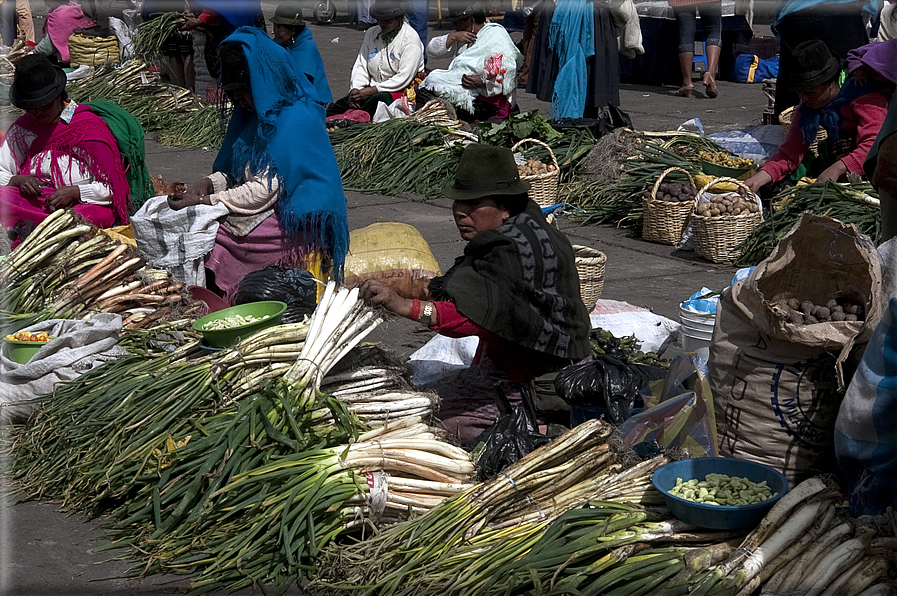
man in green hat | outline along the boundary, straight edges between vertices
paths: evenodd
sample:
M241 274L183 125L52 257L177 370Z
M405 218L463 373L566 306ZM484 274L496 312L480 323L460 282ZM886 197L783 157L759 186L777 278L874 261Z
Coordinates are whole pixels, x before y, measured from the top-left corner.
M302 10L299 4L285 3L278 6L271 20L273 24L274 41L286 49L295 62L297 70L311 81L319 96L318 102L324 104L332 102L333 98L326 75L322 59L311 32L305 25Z
M428 290L433 300L424 302L401 298L386 283L368 280L361 285L360 294L368 305L381 305L395 313L426 325L432 330L450 337L478 336L480 340L475 363L488 360L513 383L526 384L536 376L558 370L589 355L590 320L582 300L572 246L564 234L546 221L540 207L528 197L529 184L520 179L513 153L506 148L472 144L465 147L452 184L443 193L453 200L452 215L461 238L467 241L464 252L444 275L431 280Z

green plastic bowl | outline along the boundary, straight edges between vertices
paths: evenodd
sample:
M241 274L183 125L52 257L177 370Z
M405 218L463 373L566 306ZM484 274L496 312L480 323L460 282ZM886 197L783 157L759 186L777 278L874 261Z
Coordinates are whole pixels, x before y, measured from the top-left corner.
M714 163L702 158L701 161L702 165L702 169L705 174L717 177L727 177L738 178L750 170L750 167L742 168L735 168Z
M30 341L12 340L4 339L5 344L8 346L8 353L11 360L19 364L27 364L33 356L37 353L40 348L50 342L48 341ZM51 337L50 341L56 338Z
M212 347L221 348L230 346L262 329L280 324L282 314L287 307L286 303L278 301L262 301L238 305L214 312L199 319L193 323L193 328L202 334L207 344ZM268 315L266 319L243 325L219 330L204 330L203 327L210 322L237 315L250 316L260 318Z

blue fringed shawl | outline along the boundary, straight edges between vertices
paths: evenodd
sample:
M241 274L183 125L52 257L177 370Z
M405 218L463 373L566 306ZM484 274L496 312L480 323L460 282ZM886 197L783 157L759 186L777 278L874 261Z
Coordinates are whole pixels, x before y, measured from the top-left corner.
M813 109L801 104L800 109L800 116L799 125L803 142L808 145L812 143L816 136L818 128L822 126L828 134L828 139L834 144L840 137L840 109L857 98L873 91L872 87L855 85L849 78L841 87L839 93L834 99L821 109Z
M552 98L552 118L582 118L586 102L588 75L586 60L594 54L594 6L586 0L558 0L549 29L549 46L558 57L559 72L555 82Z
M245 53L249 67L251 88L256 114L235 106L222 146L214 163L214 170L222 172L233 182L244 181L247 164L253 177L267 174L269 182L276 177L280 191L275 210L282 230L303 259L319 251L332 260L334 279L341 280L349 241L346 202L341 183L340 173L324 122L324 110L317 93L309 80L297 72L286 50L269 39L263 31L252 27L241 27L221 43L239 44Z

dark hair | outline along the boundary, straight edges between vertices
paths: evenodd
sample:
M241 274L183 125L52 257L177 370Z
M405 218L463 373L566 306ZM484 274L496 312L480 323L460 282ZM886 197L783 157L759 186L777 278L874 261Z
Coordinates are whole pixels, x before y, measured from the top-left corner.
M507 209L511 216L517 215L525 211L529 198L528 193L520 193L522 194L506 195L491 195L492 198L498 206Z
M479 11L477 12L471 16L476 23L480 24L484 24L486 21L486 16L485 11Z
M248 63L241 46L235 43L227 43L220 46L220 83L223 91L230 93L240 88L249 88L250 82Z

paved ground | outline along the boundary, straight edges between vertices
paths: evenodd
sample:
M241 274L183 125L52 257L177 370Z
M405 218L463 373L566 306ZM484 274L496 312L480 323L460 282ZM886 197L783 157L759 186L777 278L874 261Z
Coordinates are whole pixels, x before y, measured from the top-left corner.
M0 504L0 596L113 596L181 594L183 577L153 577L140 581L104 579L122 573L127 564L117 561L96 565L113 555L91 551L101 534L100 524L60 513L52 503ZM660 314L675 319L679 302L703 286L719 288L727 284L735 270L697 260L687 253L678 253L667 247L634 239L628 232L608 227L583 227L562 218L559 224L574 243L595 247L608 254L604 297L649 307ZM690 99L674 97L671 88L623 86L621 107L631 115L635 128L643 130L671 130L692 117L700 117L709 133L759 123L766 100L759 87L720 82L720 97L714 100L698 97ZM349 222L352 230L379 221L402 221L416 226L428 242L444 271L463 248L451 222L449 200L439 199L425 201L418 197L385 197L349 193ZM348 91L348 74L364 33L339 24L313 28L336 97ZM209 172L214 157L213 153L170 149L149 141L146 146L151 174L161 174L167 179L191 182ZM420 332L408 321L395 321L378 333L377 339L406 355L430 338L429 332ZM523 110L539 109L546 114L548 105L521 91L519 101ZM13 116L2 113L0 123L8 123ZM273 3L264 3L267 13L273 12Z

